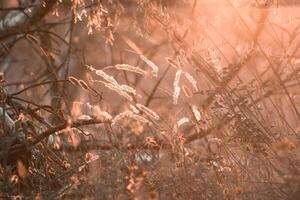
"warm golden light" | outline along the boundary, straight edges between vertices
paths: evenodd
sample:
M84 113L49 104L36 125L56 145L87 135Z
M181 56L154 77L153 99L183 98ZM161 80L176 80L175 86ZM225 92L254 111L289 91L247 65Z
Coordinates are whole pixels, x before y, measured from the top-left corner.
M300 193L299 184L300 165L299 161L300 107L300 35L300 1L296 0L65 0L1 0L0 5L0 199L121 199L149 200L188 199L262 199L266 200L281 199L297 199Z

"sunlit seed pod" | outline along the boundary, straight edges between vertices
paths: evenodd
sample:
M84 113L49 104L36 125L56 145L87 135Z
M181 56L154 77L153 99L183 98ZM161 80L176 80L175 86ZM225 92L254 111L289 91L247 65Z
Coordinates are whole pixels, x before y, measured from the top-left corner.
M160 118L158 114L152 110L141 104L136 104L136 107L142 111L147 115L152 118L156 119L157 120Z
M13 184L17 184L19 181L19 176L17 175L12 175L10 178L10 183ZM19 198L21 199L21 195Z
M137 114L141 113L139 111L134 105L130 104L130 108L133 112L133 113Z
M132 101L133 99L129 94L122 90L122 88L118 85L113 84L109 83L107 83L103 84L108 88L116 92L120 95L127 99L127 100Z
M80 115L79 117L78 115L78 120L88 120L92 119L92 117L88 115Z
M182 70L177 70L173 84L174 87L177 87L179 84L180 79L182 72Z
M101 70L97 70L95 71L96 75L97 75L101 77L108 82L114 84L118 85L118 82L111 76L105 73L105 72Z
M177 70L173 84L174 88L173 95L173 104L177 105L175 104L177 104L180 92L181 88L180 90L179 83L182 72L182 70Z
M114 66L116 67L115 68L119 69L120 70L128 71L136 73L142 75L146 75L147 73L147 72L140 68L126 64L118 64Z
M179 97L181 88L178 86L177 85L174 89L173 96L173 103L175 106L178 102Z
M136 95L137 94L135 89L127 85L123 84L120 86L123 91L130 93L134 95Z
M130 95L125 92L122 91L121 93L119 90L118 94L122 96L128 100L128 101L132 101L133 99Z
M121 113L120 113L113 118L112 121L112 125L114 125L120 121L121 120L130 116L132 113L131 111L126 111Z
M159 67L154 63L150 60L141 54L140 55L141 60L143 60L152 70L152 75L155 77L159 76L158 75Z
M79 85L84 89L88 91L90 89L88 85L82 80L79 80Z
M176 64L175 60L174 62L171 58L166 58L166 60L170 65L176 69L180 69L180 67Z
M100 113L105 119L110 120L112 119L112 117L108 112L104 111L100 112Z
M85 157L85 161L86 163L90 163L94 161L99 159L99 155L92 153L86 153Z
M189 122L189 118L185 117L184 117L180 119L179 119L176 124L177 124L177 127L179 127L183 125L184 124Z
M69 76L68 79L73 85L78 86L79 84L79 80L76 78L72 76Z
M200 121L201 119L201 114L197 106L195 104L194 106L193 104L192 109L193 114L197 121Z
M150 67L152 71L152 75L153 77L157 77L158 75L159 67L145 56L143 54L142 50L138 48L136 44L128 38L123 36L122 37L125 41L134 51L134 53L138 54L141 60L142 60Z
M112 117L108 112L104 111L101 110L99 106L91 106L91 108L90 109L93 115L94 116L95 116L99 119L104 118L104 120L106 120L110 121L112 118Z
M95 71L95 68L94 68L90 65L85 64L85 66L88 70L92 72Z
M181 85L183 86L181 87L183 91L183 92L187 98L189 98L193 96L193 94L191 90L186 86L185 85Z
M141 116L136 114L132 114L130 117L140 122L145 123L149 123L150 125L150 121L147 119Z
M187 72L184 73L184 74L188 81L189 81L196 91L198 91L197 82L192 75Z
M26 38L31 40L32 41L37 45L39 45L39 40L34 36L30 34L26 34L25 38L26 36Z

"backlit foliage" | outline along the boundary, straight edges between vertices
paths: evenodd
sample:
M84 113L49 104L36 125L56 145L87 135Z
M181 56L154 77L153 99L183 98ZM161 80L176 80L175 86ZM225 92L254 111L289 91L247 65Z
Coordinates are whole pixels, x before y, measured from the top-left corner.
M299 168L300 100L299 19L300 7L293 1L205 0L62 0L7 1L0 3L0 18L0 101L0 198L13 199L212 199L297 199L300 195Z

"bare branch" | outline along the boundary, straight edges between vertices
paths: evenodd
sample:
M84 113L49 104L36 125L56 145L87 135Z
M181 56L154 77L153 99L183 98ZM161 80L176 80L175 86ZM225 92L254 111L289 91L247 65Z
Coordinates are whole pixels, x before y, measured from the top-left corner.
M31 6L23 10L13 10L8 12L0 21L0 39L24 32L30 27L34 25L40 21L51 9L56 2L56 0L47 0L45 1L37 1Z

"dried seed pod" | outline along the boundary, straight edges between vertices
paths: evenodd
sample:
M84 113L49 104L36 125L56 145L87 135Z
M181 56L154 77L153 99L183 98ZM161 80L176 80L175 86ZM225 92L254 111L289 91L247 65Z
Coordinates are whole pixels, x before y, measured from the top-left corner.
M105 111L100 112L100 114L107 120L111 120L112 118L112 116L107 112Z
M179 85L180 78L182 73L182 70L177 70L173 84L174 88L175 87Z
M175 104L175 106L178 102L178 100L180 93L181 88L178 86L177 85L174 89L173 96L173 104Z
M201 119L201 114L197 106L195 104L194 106L193 104L192 109L193 114L197 121L200 121Z
M127 111L120 113L113 118L112 123L113 124L115 124L124 118L129 116L131 112L132 111Z
M141 104L136 104L136 107L142 111L148 116L157 120L160 118L157 113Z
M118 85L118 82L111 76L105 73L104 71L100 70L95 70L96 75L97 75L101 77L108 82L112 84L114 84Z
M152 70L152 75L155 77L159 76L158 75L159 67L145 56L143 54L142 50L138 47L137 46L134 42L129 39L129 38L122 36L122 37L125 41L134 51L133 53L135 53L139 55L140 59L144 61Z
M26 34L26 36L25 37L30 40L34 42L36 45L40 45L40 43L38 39L34 36L30 34Z
M166 58L166 60L170 65L176 69L180 69L181 67L177 65L175 61L174 61L170 58Z
M84 90L89 91L90 88L89 87L86 82L82 81L84 80L79 80L79 84Z
M152 123L147 119L141 116L136 114L132 114L130 117L140 122L145 123L150 123L148 124Z
M115 68L119 69L120 70L128 71L136 73L141 75L145 75L148 73L142 69L139 68L131 65L125 64L118 64L114 66L116 67Z
M87 115L81 115L77 117L79 121L80 120L90 120L93 118L91 116Z
M187 80L189 81L196 91L198 91L197 82L192 75L187 72L184 73L184 74Z
M94 68L90 65L85 64L85 66L88 70L92 72L95 71L95 68Z
M76 78L72 76L69 76L68 79L73 85L78 86L79 84L79 80Z
M138 114L140 113L138 109L133 105L130 104L130 109L131 109L133 113Z
M154 63L150 60L141 54L139 55L142 61L143 60L152 70L152 75L155 77L159 76L158 75L159 67Z
M182 87L181 87L186 97L189 98L193 96L193 95L192 91L187 87L188 86L182 85Z
M127 99L127 100L132 101L133 99L127 92L123 91L121 87L119 86L121 85L117 85L109 83L105 83L104 85L108 88L116 92L120 95Z
M120 86L123 91L130 93L134 95L136 95L137 94L135 89L127 85L123 84Z
M175 104L177 104L180 93L180 89L181 90L179 86L179 83L182 72L182 70L177 70L173 84L174 88L173 93L173 104L177 105Z
M185 123L188 123L189 122L189 118L185 117L182 117L184 118L179 119L176 124L177 124L177 127L179 127Z

